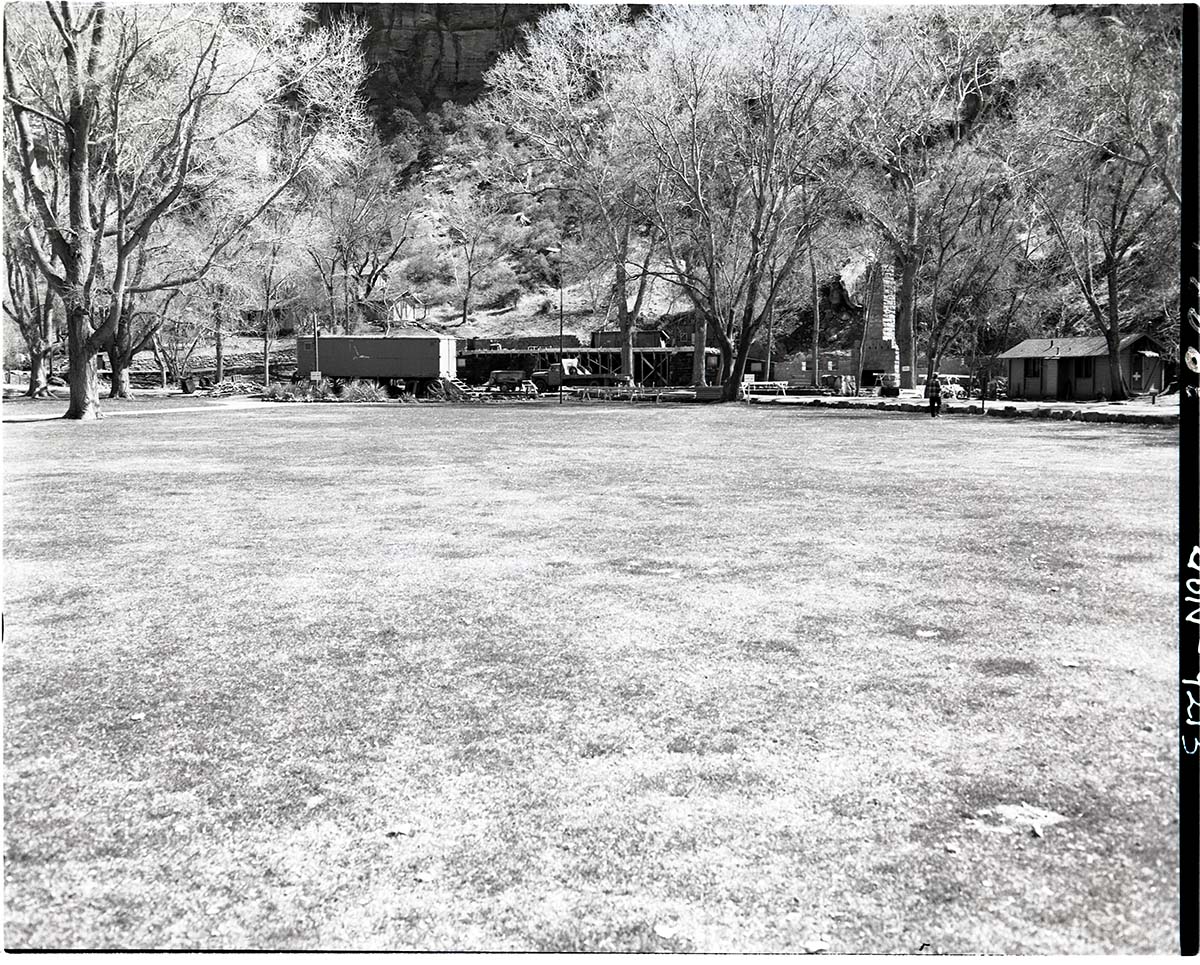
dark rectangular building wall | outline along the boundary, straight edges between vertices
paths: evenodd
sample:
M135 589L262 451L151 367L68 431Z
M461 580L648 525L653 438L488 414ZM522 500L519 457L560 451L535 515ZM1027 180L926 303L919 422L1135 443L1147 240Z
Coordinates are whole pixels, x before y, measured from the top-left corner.
M434 379L453 375L455 355L454 340L440 337L388 337L320 336L318 358L314 357L313 337L297 338L297 370L302 376L317 368L328 378Z

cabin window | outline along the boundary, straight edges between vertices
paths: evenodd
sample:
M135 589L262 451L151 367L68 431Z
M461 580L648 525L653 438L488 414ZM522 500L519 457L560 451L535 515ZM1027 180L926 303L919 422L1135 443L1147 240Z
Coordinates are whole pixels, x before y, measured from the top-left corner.
M1094 378L1094 359L1090 357L1076 359L1075 366L1075 378L1085 380Z
M1042 360L1038 358L1026 358L1024 361L1024 379L1029 380L1040 379L1041 375L1041 366Z

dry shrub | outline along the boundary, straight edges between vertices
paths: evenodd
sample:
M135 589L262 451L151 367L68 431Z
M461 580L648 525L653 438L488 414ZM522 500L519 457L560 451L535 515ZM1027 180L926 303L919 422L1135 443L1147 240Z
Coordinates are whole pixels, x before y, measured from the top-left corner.
M384 389L376 383L363 380L355 380L345 384L340 397L342 401L351 402L381 402L387 400L387 395Z

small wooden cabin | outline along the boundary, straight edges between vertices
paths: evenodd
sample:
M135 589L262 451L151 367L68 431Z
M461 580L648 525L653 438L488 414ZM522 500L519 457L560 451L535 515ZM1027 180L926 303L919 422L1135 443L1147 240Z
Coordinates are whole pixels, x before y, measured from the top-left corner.
M1005 364L1009 397L1013 399L1088 401L1113 396L1107 344L1103 336L1027 339L1000 355L998 359ZM1120 364L1130 391L1136 394L1162 391L1165 385L1165 350L1163 345L1146 333L1132 333L1120 341Z

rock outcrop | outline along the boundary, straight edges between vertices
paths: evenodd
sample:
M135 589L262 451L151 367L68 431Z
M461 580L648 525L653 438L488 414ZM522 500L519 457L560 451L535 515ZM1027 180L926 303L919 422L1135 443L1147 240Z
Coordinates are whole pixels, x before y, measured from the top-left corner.
M484 89L483 77L501 53L520 43L521 27L532 23L555 4L421 3L330 3L311 5L319 21L326 22L349 15L363 18L369 29L365 43L365 55L372 72L365 91L376 119L386 131L398 111L419 115L449 101L462 105L477 99Z

